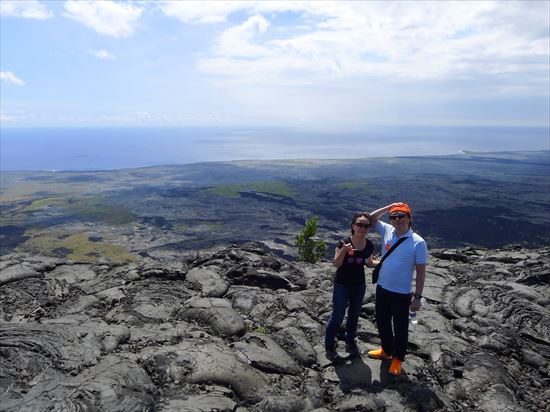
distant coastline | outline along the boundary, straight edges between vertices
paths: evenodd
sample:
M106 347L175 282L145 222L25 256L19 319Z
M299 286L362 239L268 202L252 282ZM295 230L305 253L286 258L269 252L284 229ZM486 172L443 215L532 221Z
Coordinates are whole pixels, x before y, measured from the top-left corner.
M386 127L378 126L366 128L364 132L347 133L325 132L299 132L287 129L263 128L149 127L126 127L16 128L2 127L0 143L0 171L80 171L109 170L218 161L290 159L350 159L387 156L413 156L467 154L500 151L525 151L550 150L550 127Z

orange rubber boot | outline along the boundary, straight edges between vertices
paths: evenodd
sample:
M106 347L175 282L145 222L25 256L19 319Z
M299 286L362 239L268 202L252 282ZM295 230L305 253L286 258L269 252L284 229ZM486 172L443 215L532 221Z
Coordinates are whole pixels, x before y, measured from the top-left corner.
M389 369L389 373L395 376L397 376L401 374L402 370L402 361L401 361L395 357L392 361L392 362Z
M392 356L385 353L383 349L381 348L373 350L369 351L368 350L368 355L370 358L379 359L392 359Z

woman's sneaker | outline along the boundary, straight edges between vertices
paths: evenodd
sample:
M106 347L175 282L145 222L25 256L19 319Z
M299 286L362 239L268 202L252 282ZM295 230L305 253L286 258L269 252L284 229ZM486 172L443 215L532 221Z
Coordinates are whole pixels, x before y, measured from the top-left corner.
M339 358L339 356L336 350L335 345L331 345L333 346L329 346L325 347L325 355L328 360L332 360L331 361Z
M346 350L351 356L356 357L360 355L360 351L355 341L351 342L347 342L346 345Z

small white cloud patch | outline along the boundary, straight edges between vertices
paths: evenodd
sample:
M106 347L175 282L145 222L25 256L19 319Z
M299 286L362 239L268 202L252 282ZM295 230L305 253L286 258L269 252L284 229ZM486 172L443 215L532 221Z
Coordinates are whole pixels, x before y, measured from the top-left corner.
M100 59L112 60L116 60L115 56L103 49L99 49L89 48L88 53Z
M39 3L38 1L32 0L20 1L2 0L0 3L0 15L7 17L17 17L42 20L53 17L53 13L43 4Z
M4 71L0 72L0 80L6 83L21 86L25 85L25 82L19 78L13 73L9 71Z
M143 9L134 6L129 3L117 3L110 1L86 2L78 2L73 0L69 0L63 5L66 11L65 16L85 25L93 29L98 33L115 37L126 37L132 35L134 31L134 25L140 17Z

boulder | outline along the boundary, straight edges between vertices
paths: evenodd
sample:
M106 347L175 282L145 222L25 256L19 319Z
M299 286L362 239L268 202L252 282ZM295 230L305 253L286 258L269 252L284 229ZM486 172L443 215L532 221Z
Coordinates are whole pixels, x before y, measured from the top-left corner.
M207 297L223 297L229 288L229 283L223 280L217 272L216 272L210 267L204 268L198 267L190 270L187 274L186 279L200 290L200 296Z
M230 302L224 299L214 298L203 298L195 297L188 300L178 311L176 315L178 319L197 322L204 325L210 326L215 333L223 336L242 335L245 331L245 326L242 317L232 308Z

